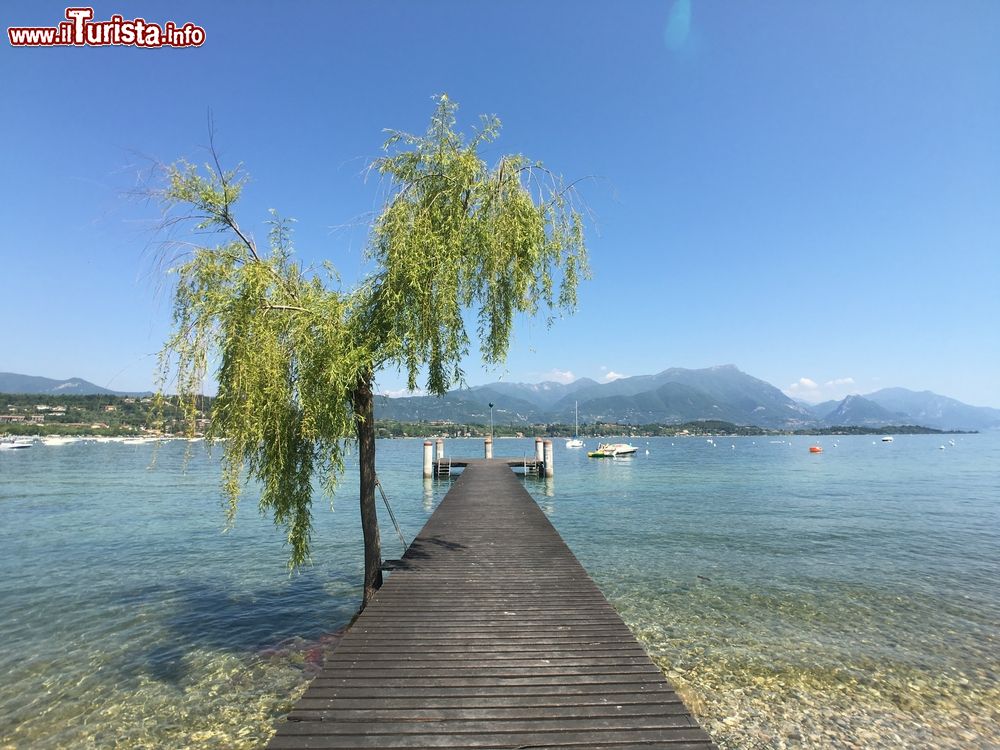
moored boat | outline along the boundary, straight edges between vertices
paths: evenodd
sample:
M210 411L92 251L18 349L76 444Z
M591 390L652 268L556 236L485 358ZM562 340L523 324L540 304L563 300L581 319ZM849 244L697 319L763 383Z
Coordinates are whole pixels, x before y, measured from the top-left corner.
M638 449L634 446L624 443L619 443L615 444L600 444L595 451L588 452L588 457L622 457L635 454Z
M578 402L575 402L575 428L573 437L567 440L565 444L566 448L581 448L585 446L585 442L579 439L578 433L579 429L578 424Z
M74 436L61 436L54 435L50 436L42 437L42 443L46 446L58 446L67 445L72 443L79 442L81 438Z
M16 438L9 438L0 440L0 450L5 450L24 449L31 448L33 444L30 439Z

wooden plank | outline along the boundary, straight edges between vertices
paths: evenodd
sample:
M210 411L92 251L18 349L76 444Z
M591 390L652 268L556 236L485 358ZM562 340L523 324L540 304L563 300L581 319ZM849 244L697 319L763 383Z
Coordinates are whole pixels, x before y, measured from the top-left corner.
M417 690L423 687L525 687L538 686L571 687L579 685L619 684L637 684L649 681L658 677L656 669L647 671L631 673L564 674L519 676L471 676L467 675L442 677L438 676L432 677L416 675L402 676L398 674L365 676L336 679L319 676L312 680L316 687L341 687L349 685L366 686L409 687Z
M504 462L471 460L401 560L393 564L385 585L350 629L271 741L270 748L512 748L516 747L635 748L668 747L677 750L706 750L715 747L678 697Z
M431 700L440 698L453 700L466 699L477 701L482 705L506 705L509 698L537 698L547 703L555 696L566 696L568 701L578 699L580 705L587 705L596 698L605 697L617 703L631 698L637 700L645 696L656 698L674 694L669 688L663 687L654 682L632 683L602 683L579 685L556 684L529 686L425 686L417 692L409 686L396 686L379 683L369 686L354 684L308 688L302 699L335 700L347 697L363 699L408 699L418 696Z
M298 705L289 715L289 720L308 721L371 722L450 722L454 721L515 720L534 715L549 719L580 718L580 705L544 706L533 705L480 708L465 708L450 706L443 708L431 708L422 706L417 708L329 708L307 709ZM589 705L586 712L589 717L611 717L618 719L643 716L686 715L688 710L678 701L671 704L653 703L632 704L627 706L612 704Z
M644 700L635 700L632 695L620 696L631 700L611 701L605 696L568 696L556 693L548 696L511 696L490 706L490 701L480 698L453 697L449 698L420 698L413 696L406 698L374 698L370 697L314 699L303 698L297 703L289 716L309 711L354 711L358 713L393 712L400 714L418 712L476 711L490 714L499 718L508 712L512 713L524 708L547 708L550 716L557 716L563 711L608 711L617 713L639 711L687 711L679 697L639 696Z
M371 723L364 721L288 721L286 733L292 735L385 735L396 736L405 735L496 734L501 735L527 733L539 735L557 732L652 730L690 729L693 721L686 713L633 716L589 716L584 718L574 717L522 716L516 719L469 720L457 719L419 721L380 721Z
M461 734L402 734L389 738L384 735L362 734L349 735L307 734L279 734L272 741L270 747L279 750L295 748L420 748L533 748L565 747L592 748L597 744L644 743L653 747L665 747L674 750L705 750L714 746L706 733L699 728L676 727L671 729L595 730L575 731ZM300 722L290 722L285 726L298 727ZM323 722L313 722L319 726Z
M533 649L498 643L491 646L489 651L475 649L476 658L484 662L495 663L502 662L506 664L525 659L536 659L548 661L626 659L648 660L648 656L639 647L597 647L587 650L574 649L573 647ZM452 662L468 662L469 650L456 647L429 649L424 646L414 649L373 652L355 649L339 651L325 663L328 669L336 665L364 661L369 664L388 662L407 665L428 664L448 664Z

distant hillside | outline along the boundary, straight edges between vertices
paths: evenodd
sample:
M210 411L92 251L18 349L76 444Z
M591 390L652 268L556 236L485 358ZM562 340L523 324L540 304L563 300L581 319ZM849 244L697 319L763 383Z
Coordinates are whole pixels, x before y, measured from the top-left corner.
M856 395L850 395L835 405L833 409L823 417L822 421L825 425L835 427L845 426L878 427L893 424L902 424L911 419L907 414L895 413L866 398Z
M780 428L792 428L814 424L815 417L772 385L744 373L732 365L695 370L674 368L652 375L629 377L602 384L585 378L570 384L544 383L535 385L498 383L452 392L443 397L379 398L376 403L376 415L383 419L470 422L489 421L488 402L495 403L494 420L506 424L527 424L543 422L572 424L577 403L581 422L614 422L638 424L674 424L707 419L725 420L738 424Z
M598 386L598 382L588 378L580 378L568 384L549 381L536 384L514 383L499 382L491 384L471 387L468 391L475 392L491 391L501 397L512 397L546 410L562 399L592 386Z
M887 388L865 395L867 399L890 411L904 413L914 423L941 429L968 429L983 430L1000 428L1000 410L988 407L970 406L954 399L927 391L917 392L902 388Z
M1000 409L972 406L928 391L916 392L901 388L888 388L869 394L811 405L791 399L774 386L739 370L732 364L700 369L671 368L655 374L623 378L604 384L584 377L568 384L549 382L534 384L500 382L451 391L443 397L375 397L376 418L410 423L445 421L466 424L489 424L489 403L494 403L494 424L513 426L537 424L573 424L575 407L578 403L580 423L659 424L670 425L711 420L783 430L852 426L877 428L888 425L916 425L945 430L1000 430ZM66 395L148 395L112 391L79 378L62 380L0 372L0 393Z
M549 382L536 384L494 383L451 392L443 397L377 398L376 414L379 418L406 421L446 420L461 423L489 423L489 402L495 403L494 419L497 424L514 425L546 423L572 425L577 403L581 424L605 423L674 425L688 422L716 420L775 429L821 428L852 426L871 428L904 424L943 429L983 430L1000 428L1000 410L969 405L929 392L918 393L899 388L887 389L865 396L852 395L842 400L811 405L791 399L774 386L739 370L734 364L700 369L671 368L656 374L629 377L602 384L586 378L567 384Z
M446 421L469 424L488 424L490 419L489 402L495 403L494 419L497 424L524 425L546 422L546 412L526 401L497 393L488 388L474 390L468 389L453 391L442 397L425 396L396 398L375 396L375 418L411 422L423 422Z
M654 375L638 376L616 380L610 383L587 387L555 404L553 409L559 416L572 414L574 402L579 399L581 418L596 418L607 410L608 402L603 400L612 397L624 397L617 404L632 411L640 421L674 423L703 419L721 419L739 424L754 424L767 427L793 427L813 422L813 415L772 385L746 374L732 364L701 369L670 368ZM656 399L662 400L662 409L656 403ZM638 400L626 406L628 399Z
M0 377L0 393L24 394L93 395L119 395L118 392L103 388L80 378L72 378L64 380L57 380L43 377L1 372Z

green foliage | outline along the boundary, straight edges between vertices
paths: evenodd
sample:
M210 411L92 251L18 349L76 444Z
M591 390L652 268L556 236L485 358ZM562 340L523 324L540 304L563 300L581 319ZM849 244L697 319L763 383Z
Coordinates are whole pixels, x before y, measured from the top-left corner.
M577 281L588 273L581 218L568 199L571 194L549 171L520 155L504 156L491 171L478 153L479 147L496 139L500 122L494 117L483 117L481 130L467 143L454 130L456 105L442 95L427 133L421 137L393 131L385 145L386 155L372 166L391 183L392 195L374 227L369 252L380 269L370 285L363 326L380 334L379 359L405 366L410 389L415 388L421 366L427 365L427 391L440 396L462 377L460 363L470 344L462 313L468 307L478 311L478 332L483 360L494 365L506 358L514 312L535 314L541 306L571 312L575 306Z
M243 484L243 472L261 484L260 511L272 513L276 524L286 528L293 567L307 560L311 522L312 479L314 471L331 490L343 465L344 438L354 427L349 395L366 359L345 336L348 301L342 294L305 275L292 258L287 223L273 220L268 254L261 256L230 217L230 205L222 196L238 197L229 184L232 175L205 177L185 167L174 167L164 200L193 207L199 217L199 228L221 227L237 237L214 248L196 248L191 258L174 269L178 277L174 305L174 332L167 345L161 367L162 384L175 369L178 389L193 410L210 354L218 354L218 395L214 403L209 439L224 438L224 482L230 521L234 520Z
M170 221L190 221L198 232L219 232L222 242L212 247L199 246L175 268L174 329L161 357L161 392L174 372L190 419L211 358L218 357L218 390L209 438L224 438L225 484L230 520L234 519L245 478L261 484L260 509L286 530L292 567L307 561L314 473L330 494L343 467L345 441L358 427L351 395L383 365L405 367L412 388L422 367L427 367L429 392L440 394L461 377L460 362L470 345L462 313L475 310L483 357L489 363L501 362L508 349L514 313L574 309L577 280L588 273L581 218L570 202L571 192L539 164L518 156L506 156L490 170L478 154L479 147L496 139L500 124L495 117L483 118L481 131L468 142L454 130L456 106L441 96L425 136L392 133L374 167L388 182L390 196L374 227L369 250L377 271L354 291L344 292L295 263L289 221L272 216L268 250L262 253L240 228L232 211L247 180L243 171L224 172L217 163L201 170L183 161L169 168L161 199L166 209L183 213Z

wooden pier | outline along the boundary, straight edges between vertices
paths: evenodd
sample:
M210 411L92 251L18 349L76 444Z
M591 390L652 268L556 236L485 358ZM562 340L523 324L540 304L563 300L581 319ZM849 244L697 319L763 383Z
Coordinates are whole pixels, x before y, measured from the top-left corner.
M505 460L471 460L368 607L355 623L270 742L269 748L577 748L703 750L715 747L515 476Z
M484 458L490 461L503 463L515 470L519 469L525 475L530 475L550 477L554 476L554 456L552 440L535 437L535 451L533 459L528 457L494 458L493 453L493 437L486 437L484 441ZM447 478L477 460L444 455L444 439L439 437L435 443L430 440L424 440L423 461L423 478Z
M512 470L528 476L540 476L544 473L545 461L536 459L524 457L492 458L488 461L495 463L499 463L507 466ZM472 464L487 463L482 459L475 459L444 457L433 462L433 470L435 478L444 478L452 476Z

